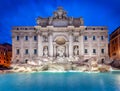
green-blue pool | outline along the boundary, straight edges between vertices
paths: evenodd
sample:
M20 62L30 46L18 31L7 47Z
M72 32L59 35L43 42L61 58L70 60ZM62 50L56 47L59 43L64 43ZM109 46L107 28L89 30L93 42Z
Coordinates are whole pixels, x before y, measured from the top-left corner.
M120 91L120 71L113 71L115 72L99 73L92 73L74 72L70 72L52 73L48 72L32 73L16 73L4 74L0 74L0 91Z

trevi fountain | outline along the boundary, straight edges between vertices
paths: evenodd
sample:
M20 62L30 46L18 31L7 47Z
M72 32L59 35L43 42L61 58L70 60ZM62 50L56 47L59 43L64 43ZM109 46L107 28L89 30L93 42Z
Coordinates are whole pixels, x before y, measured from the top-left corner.
M36 21L37 25L35 26L21 26L13 27L12 30L12 46L13 44L12 51L13 52L12 59L12 64L11 66L13 67L12 71L15 72L27 72L46 71L58 72L65 71L94 72L103 72L110 71L111 67L108 65L111 61L109 60L108 53L108 31L106 26L86 26L84 25L84 21L82 17L76 18L71 17L67 16L67 12L61 7L57 7L59 8L53 13L53 16L46 18L38 17Z

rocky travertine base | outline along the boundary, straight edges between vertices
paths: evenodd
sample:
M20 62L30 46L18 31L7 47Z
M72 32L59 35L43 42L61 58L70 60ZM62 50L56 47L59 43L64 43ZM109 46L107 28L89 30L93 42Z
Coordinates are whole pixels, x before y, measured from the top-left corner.
M17 72L42 72L40 71L44 72L42 71L57 72L72 71L85 72L106 72L111 71L111 66L103 64L98 64L96 60L93 58L92 58L87 61L82 61L78 59L80 58L64 58L60 59L62 58L58 59L58 58L53 60L52 58L50 61L50 58L43 58L42 61L39 61L35 62L31 61L26 64L13 64L10 66L14 69L8 70L6 70L3 72L4 71L0 72L1 73Z
M47 63L44 65L40 65L42 66L36 65L35 66L33 65L24 64L26 65L22 64L17 65L19 64L15 65L15 64L12 65L13 69L5 72L35 72L48 71L53 72L51 71L56 72L69 71L73 70L71 71L86 72L107 72L111 70L111 67L106 65L95 65L90 67L87 65L81 65L68 63L64 64L60 63L59 64L57 63L47 64Z

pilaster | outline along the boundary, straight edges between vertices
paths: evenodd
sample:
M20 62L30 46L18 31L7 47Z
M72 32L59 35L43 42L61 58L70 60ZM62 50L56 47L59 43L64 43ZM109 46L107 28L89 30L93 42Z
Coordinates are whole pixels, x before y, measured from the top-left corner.
M32 60L32 55L34 55L32 49L33 51L33 49L32 45L33 47L32 42L33 35L31 33L29 36L29 48L30 60Z
M52 31L49 31L49 35L48 33L49 37L48 41L49 43L48 48L49 52L49 56L52 57L53 57L53 38Z
M40 32L36 35L38 35L38 55L39 57L43 56L43 51L42 38L42 33Z
M84 55L84 39L83 30L80 31L79 42L79 55Z
M72 31L69 31L69 57L72 57L73 55L73 35Z
M20 57L19 57L21 62L25 63L24 62L24 58L23 60L24 56L24 36L22 32L20 35L20 41L19 39L21 48L19 49L20 53Z

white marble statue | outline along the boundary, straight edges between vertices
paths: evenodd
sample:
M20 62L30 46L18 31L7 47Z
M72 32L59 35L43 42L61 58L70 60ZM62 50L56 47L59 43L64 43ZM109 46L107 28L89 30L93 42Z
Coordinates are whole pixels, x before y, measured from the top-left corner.
M45 57L48 57L48 48L46 46L43 51Z
M51 25L53 20L53 17L50 17L49 20L49 25Z
M72 25L73 21L73 17L70 17L69 20L69 24Z
M74 55L78 55L78 50L77 45L74 49Z
M61 46L60 45L57 49L58 58L59 57L65 57L64 52L65 54L65 47Z

